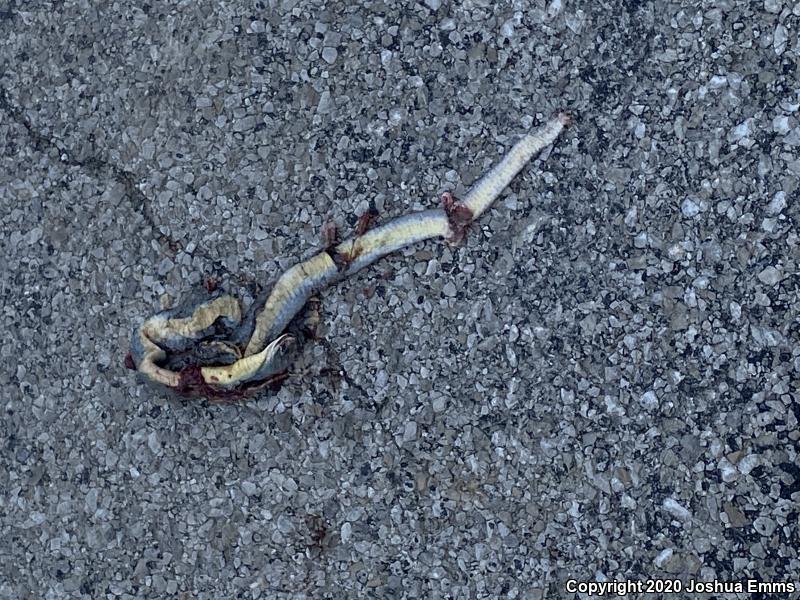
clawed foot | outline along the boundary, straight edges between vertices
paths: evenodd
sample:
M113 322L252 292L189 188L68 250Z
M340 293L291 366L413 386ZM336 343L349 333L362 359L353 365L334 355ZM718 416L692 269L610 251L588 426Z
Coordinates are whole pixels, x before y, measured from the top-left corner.
M321 339L321 301L318 296L313 296L307 301L302 320L302 331L308 339L317 341Z

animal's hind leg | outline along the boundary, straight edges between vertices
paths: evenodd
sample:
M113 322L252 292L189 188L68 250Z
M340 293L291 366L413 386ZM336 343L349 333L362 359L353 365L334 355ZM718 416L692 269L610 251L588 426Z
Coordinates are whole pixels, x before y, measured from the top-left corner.
M355 227L355 232L356 236L361 236L369 230L377 218L377 211L373 208L371 206L369 210L368 210L359 217Z
M303 310L300 315L300 326L306 338L313 340L319 340L321 337L321 303L320 297L314 296L308 300Z
M334 222L330 221L326 221L323 225L320 234L321 245L323 250L328 250L334 247L337 241L337 228Z

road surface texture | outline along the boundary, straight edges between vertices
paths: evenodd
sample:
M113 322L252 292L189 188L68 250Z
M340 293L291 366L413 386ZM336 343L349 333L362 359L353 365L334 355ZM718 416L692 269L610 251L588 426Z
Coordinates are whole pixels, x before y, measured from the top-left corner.
M778 598L797 598L798 558L800 323L798 176L800 172L800 6L789 2L567 2L362 2L204 0L143 3L0 2L0 228L2 313L0 459L0 598L588 598L589 583L639 582L657 597L655 579L679 580L678 585L772 582ZM462 192L518 139L561 108L572 111L577 123L526 168L459 247L429 242L392 256L321 295L322 340L308 344L283 389L242 404L185 403L140 382L123 365L131 329L140 319L191 296L211 277L237 292L265 284L316 246L326 221L347 235L371 205L386 219L436 205L442 191Z

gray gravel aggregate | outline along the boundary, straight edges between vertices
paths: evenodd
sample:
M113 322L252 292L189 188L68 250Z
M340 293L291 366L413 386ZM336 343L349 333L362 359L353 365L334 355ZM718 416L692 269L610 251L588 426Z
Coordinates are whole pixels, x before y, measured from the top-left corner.
M297 0L130 3L0 2L0 230L2 311L0 457L0 598L568 598L567 581L651 580L800 582L799 341L800 5L782 0L701 2L427 1L346 3ZM138 381L123 365L131 328L140 318L185 299L212 277L245 296L317 247L323 223L334 221L345 236L371 205L386 219L435 205L445 189L461 195L524 132L563 108L574 112L577 124L527 167L459 247L428 243L404 250L322 295L323 340L306 346L291 378L279 391L242 404L185 403Z

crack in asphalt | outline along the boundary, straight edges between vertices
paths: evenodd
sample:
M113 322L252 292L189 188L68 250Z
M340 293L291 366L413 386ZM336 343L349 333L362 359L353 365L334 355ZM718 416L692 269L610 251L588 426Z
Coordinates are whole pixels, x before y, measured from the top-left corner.
M30 120L19 107L12 102L6 89L0 86L0 109L7 113L15 123L24 128L35 150L45 154L56 150L60 162L65 165L85 170L98 179L108 178L113 180L122 186L132 208L143 217L145 223L153 230L156 241L173 256L183 249L181 244L160 230L152 213L149 200L143 192L138 188L134 174L96 156L83 159L76 158L67 150L60 148L56 141L44 135L34 127Z

